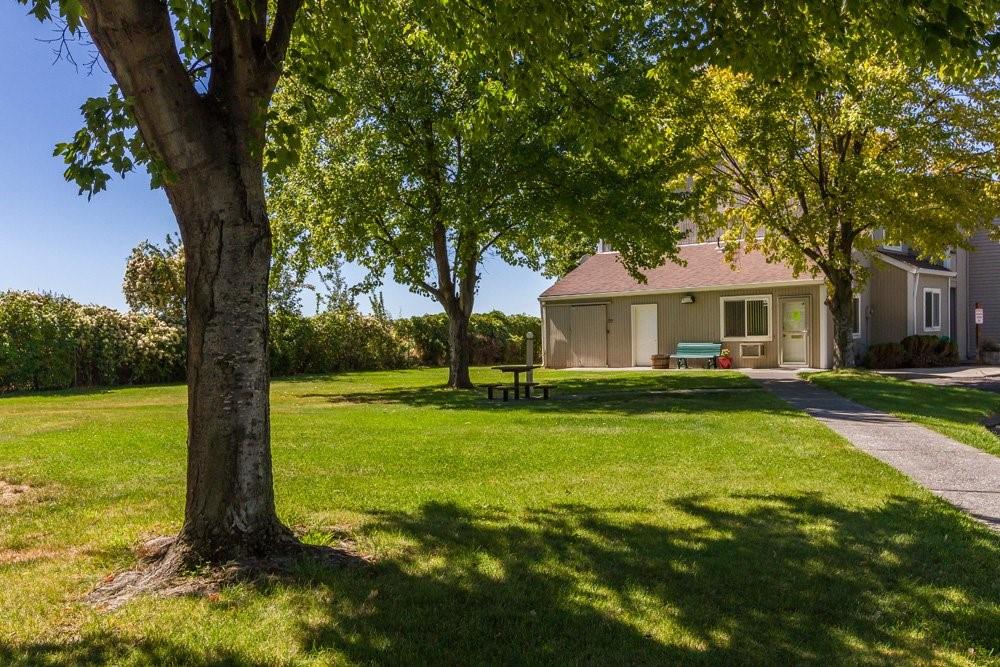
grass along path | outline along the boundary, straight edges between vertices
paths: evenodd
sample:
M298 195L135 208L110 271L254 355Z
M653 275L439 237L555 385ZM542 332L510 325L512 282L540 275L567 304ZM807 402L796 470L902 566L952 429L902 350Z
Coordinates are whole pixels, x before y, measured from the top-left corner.
M866 406L927 427L963 443L1000 457L1000 438L982 424L984 420L1000 413L1000 394L969 388L940 386L906 381L866 371L853 370L848 371L813 373L806 376L810 381Z
M480 394L439 389L447 373L436 370L354 374L276 382L273 388L274 463L279 514L315 542L348 539L375 563L326 573L304 567L292 577L233 586L214 598L141 599L112 614L100 614L78 601L103 575L132 563L132 548L146 537L175 532L180 526L184 492L184 388L164 387L0 398L0 479L36 487L15 504L0 507L0 664L73 663L159 664L508 663L818 662L996 664L1000 657L1000 539L735 373L540 373L558 384L558 401L487 404ZM497 374L477 368L474 380L489 381Z

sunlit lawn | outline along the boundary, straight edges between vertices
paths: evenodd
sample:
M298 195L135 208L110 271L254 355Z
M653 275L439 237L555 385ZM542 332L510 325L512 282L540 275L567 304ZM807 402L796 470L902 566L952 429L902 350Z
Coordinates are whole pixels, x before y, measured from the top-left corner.
M179 529L184 493L184 389L178 386L0 398L0 478L39 487L26 501L0 509L0 664L223 664L440 663L659 664L672 663L997 663L1000 655L1000 538L733 373L544 374L559 385L551 402L488 404L480 393L442 391L443 370L416 370L275 382L273 393L274 462L279 513L312 541L347 540L374 563L332 571L303 567L290 578L237 585L215 598L141 599L114 613L99 613L79 601L104 575L133 563L132 548L145 538ZM481 369L475 378L494 379L493 371Z
M1000 456L1000 438L983 425L983 421L1000 413L1000 394L970 388L937 386L898 379L864 371L845 371L810 374L809 379L821 386L836 392L859 403L923 425L966 444Z

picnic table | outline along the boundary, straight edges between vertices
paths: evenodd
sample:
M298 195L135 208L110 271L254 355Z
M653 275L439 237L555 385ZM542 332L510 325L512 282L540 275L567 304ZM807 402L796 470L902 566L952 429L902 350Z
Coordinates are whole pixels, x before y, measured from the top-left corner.
M520 397L520 374L528 372L540 366L535 365L516 364L510 365L502 365L491 367L496 370L502 373L513 373L514 399L519 401Z

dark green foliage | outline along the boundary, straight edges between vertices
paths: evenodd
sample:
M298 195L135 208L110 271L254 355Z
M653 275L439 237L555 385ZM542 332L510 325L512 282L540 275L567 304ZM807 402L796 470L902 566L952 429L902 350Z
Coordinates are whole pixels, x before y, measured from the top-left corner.
M183 328L148 314L124 314L110 308L81 305L65 297L25 292L0 292L0 392L175 382L184 380L186 340ZM422 365L443 365L448 355L448 324L444 314L419 316L393 321L383 312L365 316L349 303L312 317L284 311L270 315L270 367L274 376L327 373L357 370L387 370ZM526 315L509 315L496 311L472 316L473 363L478 365L524 362L526 332L535 333L536 361L541 361L539 318Z
M905 353L902 347L899 343L881 343L869 346L865 358L865 366L874 369L887 369L898 368L903 365L905 357Z
M904 364L909 367L930 367L951 365L957 363L958 359L957 347L949 338L931 335L915 335L904 338L901 345L905 353Z
M906 367L917 368L947 366L957 364L959 360L957 345L948 337L929 335L915 335L904 338L901 343L883 343L870 345L863 361L866 367L874 369L888 369Z
M535 362L541 361L541 323L538 317L527 315L508 315L495 310L487 313L473 315L469 324L472 338L471 355L471 364L478 365L525 362L525 336L530 330L535 336ZM415 359L422 365L444 365L447 361L449 349L448 340L448 320L444 314L432 314L402 319L396 322L397 331L410 345Z
M273 375L287 375L336 372L351 370L383 370L407 367L412 365L407 346L398 336L391 321L383 318L367 316L352 308L339 308L311 317L285 312L273 313L270 320L270 362Z
M73 301L52 295L18 292L0 293L0 390L67 387L73 384L76 353L77 308Z

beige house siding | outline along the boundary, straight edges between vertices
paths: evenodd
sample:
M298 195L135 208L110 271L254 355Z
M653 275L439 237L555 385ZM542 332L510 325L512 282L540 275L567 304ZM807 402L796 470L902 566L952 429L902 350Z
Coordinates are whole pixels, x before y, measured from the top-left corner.
M871 274L867 291L870 303L869 332L867 344L898 342L909 334L909 314L910 310L908 284L909 275L906 271L879 260L875 260L871 269Z
M911 283L914 287L914 292L910 297L914 302L913 312L915 316L913 322L913 332L920 335L933 335L950 336L950 299L949 278L942 276L915 274ZM940 329L925 329L925 300L924 289L935 289L941 292Z
M725 342L724 346L730 350L738 367L775 367L779 362L780 330L780 298L785 297L808 297L810 302L810 365L817 366L820 362L820 322L821 312L820 285L809 283L778 288L736 289L708 292L691 292L696 300L692 304L681 304L682 293L612 297L605 300L607 307L607 365L611 367L632 367L631 305L656 303L658 318L658 351L662 354L673 354L679 342L721 342L721 321L720 298L726 296L771 295L771 340L764 342L764 356L760 358L741 358L739 341ZM547 324L545 366L558 368L573 365L560 346L562 338L553 338L553 329L562 332L561 325L573 304L595 303L595 298L572 301L545 302L546 322L558 321L559 325ZM571 328L566 337L572 339L577 333ZM596 332L588 331L584 333L591 340Z

